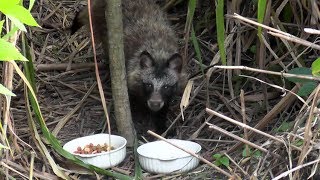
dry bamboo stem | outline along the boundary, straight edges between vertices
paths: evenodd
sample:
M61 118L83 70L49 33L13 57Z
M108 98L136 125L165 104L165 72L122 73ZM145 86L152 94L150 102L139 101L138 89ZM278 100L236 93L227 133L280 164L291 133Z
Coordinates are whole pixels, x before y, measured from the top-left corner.
M299 43L300 44L310 47L315 49L320 50L320 46L316 44L305 40L298 37L294 36L290 34L279 30L265 25L254 21L244 17L238 14L234 13L234 14L232 17L254 25L259 26L271 31L272 32L267 32L270 33L272 35L278 35L278 37L287 39L288 40Z
M275 137L264 132L257 129L251 127L247 125L232 119L224 115L212 110L208 108L206 108L206 111L210 114L215 115L223 119L228 121L241 127L252 131L265 136L278 142L283 143L283 141L282 140ZM295 146L291 145L293 148L301 151L301 149Z
M307 75L299 75L287 73L279 72L277 72L265 70L253 68L248 67L244 66L214 66L215 68L226 69L236 69L245 70L249 71L262 73L281 76L288 78L296 78L305 79L309 80L320 81L320 77L313 76Z

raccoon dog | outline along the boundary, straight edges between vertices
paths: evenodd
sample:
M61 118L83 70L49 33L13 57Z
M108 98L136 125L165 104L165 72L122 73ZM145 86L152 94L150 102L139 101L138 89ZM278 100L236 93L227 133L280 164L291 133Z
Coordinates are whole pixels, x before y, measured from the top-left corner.
M124 31L124 47L126 63L128 90L130 99L133 121L143 123L144 128L146 124L152 125L156 132L161 133L166 129L166 114L172 97L180 92L184 86L186 81L186 76L183 69L182 58L178 51L177 39L172 29L167 22L165 14L160 10L159 6L155 4L153 0L122 0L123 23ZM91 6L94 33L96 40L100 41L107 48L107 26L105 20L105 5L104 0L93 0L92 7ZM88 13L87 8L85 8L77 14L72 27L72 31L74 32L83 25L88 25Z

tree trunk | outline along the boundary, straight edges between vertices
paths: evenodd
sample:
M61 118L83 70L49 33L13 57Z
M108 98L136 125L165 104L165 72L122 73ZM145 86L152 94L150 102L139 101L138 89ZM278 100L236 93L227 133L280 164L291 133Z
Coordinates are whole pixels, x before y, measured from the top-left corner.
M117 127L120 134L126 138L129 146L133 146L134 139L135 135L131 114L128 94L127 87L126 70L125 65L125 60L123 48L123 28L122 15L121 0L105 0L106 4L106 19L108 27L108 45L104 48L108 48L109 60L110 71L111 77L111 85L114 104L114 108L116 119Z

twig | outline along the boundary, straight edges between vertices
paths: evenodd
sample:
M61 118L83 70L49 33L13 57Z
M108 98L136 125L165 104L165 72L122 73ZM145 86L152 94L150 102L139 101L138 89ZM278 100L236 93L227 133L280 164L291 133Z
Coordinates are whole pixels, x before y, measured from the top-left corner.
M29 178L30 180L33 179L34 175L34 170L33 172L34 166L34 164L35 152L31 152L30 168Z
M248 66L214 66L215 68L226 69L237 69L249 71L262 73L281 76L288 78L297 78L310 80L319 81L320 83L320 77L313 76L307 75L300 75L287 73L271 71L259 69L247 67Z
M307 33L311 34L315 34L320 35L320 31L315 29L309 28L304 28L304 31Z
M314 43L301 39L292 35L288 36L284 35L281 33L275 33L270 31L266 32L272 35L280 38L285 39L289 41L295 42L299 44L301 44L305 46L310 47L314 49L320 50L320 46Z
M253 143L240 137L233 134L217 126L210 123L206 123L210 126L208 127L211 128L220 132L232 138L242 142L248 145L265 153L270 154L272 153L268 151L268 150ZM272 155L274 155L278 158L280 158L280 156L275 154Z
M241 127L255 132L265 136L269 138L282 143L283 142L279 139L273 136L261 131L251 127L247 125L232 119L224 115L212 110L208 108L206 108L206 111L210 114L216 115L217 116L232 123L237 125Z
M216 115L217 116L225 120L227 120L227 121L237 125L241 127L252 131L265 136L278 142L283 143L283 141L282 140L275 137L264 132L257 129L251 127L247 125L232 119L224 115L212 110L208 108L206 108L206 111L210 114ZM297 146L291 146L294 148L298 150L302 150L301 149L296 147Z
M39 172L35 171L33 174L35 178L36 177L40 179L49 180L58 180L59 178L55 175L50 174L45 172ZM8 160L4 160L4 164L5 163L10 166L22 172L24 173L22 174L26 174L29 172L26 169L19 164L13 162Z
M243 89L241 89L240 94L241 110L242 117L243 123L244 124L248 124L246 123L246 119L245 114L246 116L245 110L245 106L244 93ZM245 127L243 130L244 130L244 139L248 140L247 141L249 140L248 135L248 131ZM246 154L249 154L249 149L247 145L245 147Z
M55 64L57 63L54 63L50 64L41 64L35 65L36 72L37 71L49 71L58 70L65 71L67 69L68 65L68 63L63 63ZM95 67L95 64L93 63L77 63L79 64L74 63L70 65L70 70L81 69L90 69ZM99 63L98 66L100 68L105 68L106 66L105 64L101 63Z
M250 177L250 175L237 163L231 158L233 157L231 157L226 153L223 154L226 156L234 165L235 163L235 167L236 166L241 170L239 171L243 171L242 172L245 176Z
M174 144L170 142L166 139L159 135L149 130L147 132L153 136L168 143L177 148L180 149L185 152L197 158L208 165L212 167L223 174L229 177L229 178L233 177L232 175L215 165L210 162L202 157L201 156L189 151Z
M291 105L295 100L295 96L292 95L294 94L289 93L283 98L282 98L280 102L273 107L271 111L267 114L256 124L254 128L257 129L261 130L262 129L269 123L273 122L274 121L276 116L286 107ZM241 146L242 146L242 142L239 142L231 148L228 152L232 152L236 150ZM292 89L291 90L292 92L296 92L298 91L298 87L296 86ZM254 134L254 132L250 131L248 135L250 139ZM298 149L300 149L299 147Z
M12 171L27 179L29 178L20 172L9 166L5 163L4 163L2 160L0 164L4 167L11 170Z
M292 94L297 97L300 101L304 103L304 107L305 106L309 107L305 100L295 93L291 91L284 88L285 87L281 87L279 86L274 84L268 83L257 78L250 76L243 75L239 75L239 76L253 79L265 84L269 85L270 86L278 89L284 91L286 91Z
M303 45L314 48L315 49L320 50L320 46L316 44L305 40L297 37L290 34L276 29L265 25L254 21L244 17L236 13L235 12L233 16L230 16L235 18L254 25L259 26L271 31L272 32L267 32L270 33L272 35L276 34L279 35L281 34L282 36L282 38L286 38L286 39L291 41L298 42Z
M316 104L320 91L320 85L318 85L311 107L309 110L309 116L305 125L304 138L302 151L301 151L298 162L298 165L301 165L306 157L309 151L310 143L312 137L312 133L311 129L312 125L312 121L314 120L314 109L318 107L317 106ZM296 171L293 177L293 179L296 179L298 177L299 173L299 171Z
M278 180L289 175L291 173L295 171L310 165L314 164L318 162L320 162L320 158L318 159L317 159L313 161L306 163L302 165L297 166L294 168L282 173L276 177L271 180Z
M116 167L112 167L111 169L117 172L119 172L123 174L130 175L130 172L120 168Z
M93 83L89 90L88 91L83 97L79 103L62 119L61 119L52 132L53 135L56 136L57 136L57 135L61 129L68 121L75 112L78 111L85 101L91 93L95 87L96 87L97 83Z

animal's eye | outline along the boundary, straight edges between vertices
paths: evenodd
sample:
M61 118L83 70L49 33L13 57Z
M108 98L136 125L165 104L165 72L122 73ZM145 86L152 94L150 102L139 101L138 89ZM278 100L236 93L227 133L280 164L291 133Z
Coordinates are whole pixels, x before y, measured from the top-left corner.
M149 89L153 87L154 86L150 83L145 83L145 87Z
M164 90L169 91L172 86L166 85L164 85L163 88Z

